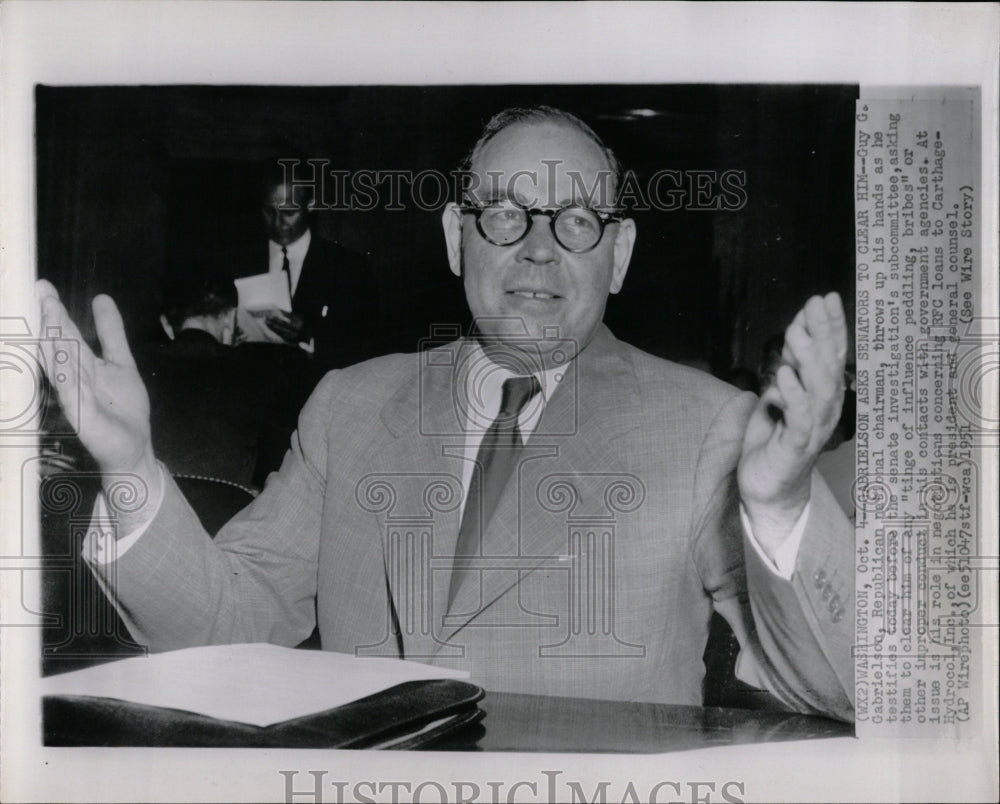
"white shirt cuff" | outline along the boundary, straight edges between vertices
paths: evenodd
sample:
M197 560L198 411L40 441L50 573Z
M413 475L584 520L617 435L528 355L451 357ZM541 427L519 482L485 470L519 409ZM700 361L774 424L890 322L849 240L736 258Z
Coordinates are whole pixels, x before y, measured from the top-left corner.
M765 554L753 532L748 516L741 501L740 506L740 516L743 527L749 541L768 569L781 578L790 581L794 572L798 551L803 537L811 503L807 503L789 535L776 551L773 560Z
M116 538L117 523L110 516L105 495L103 491L97 496L91 520L91 526L82 546L82 555L88 563L97 566L104 566L112 563L122 556L140 539L156 516L162 504L165 485L162 464L156 463L160 474L160 494L154 505L147 507L149 515L130 532L120 538Z

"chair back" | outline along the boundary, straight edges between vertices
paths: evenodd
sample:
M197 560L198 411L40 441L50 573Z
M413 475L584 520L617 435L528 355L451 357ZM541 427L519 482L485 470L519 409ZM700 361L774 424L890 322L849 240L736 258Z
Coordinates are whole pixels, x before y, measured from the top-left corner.
M209 534L213 536L237 513L248 505L256 495L252 489L233 482L217 478L196 475L176 474L173 478Z

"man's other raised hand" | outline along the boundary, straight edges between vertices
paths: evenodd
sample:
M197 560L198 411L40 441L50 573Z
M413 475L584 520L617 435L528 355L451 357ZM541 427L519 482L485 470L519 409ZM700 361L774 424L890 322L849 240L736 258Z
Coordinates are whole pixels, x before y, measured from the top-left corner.
M69 421L104 473L106 486L112 475L132 474L147 485L147 500L159 500L160 474L153 451L150 433L150 408L148 395L139 374L126 338L122 318L113 300L105 295L97 295L92 302L96 328L101 348L101 357L96 356L83 339L51 283L40 279L36 285L36 294L41 307L42 332L59 331L59 338L75 340L79 345L79 362L56 364L53 340L41 339L45 371L60 400ZM75 399L74 393L78 393L79 405L67 403Z
M810 498L811 472L839 419L843 402L847 335L845 317L839 294L811 297L786 330L782 360L774 382L764 390L748 424L738 470L740 495L756 535L775 534L770 545L760 538L761 547L771 556L790 533Z

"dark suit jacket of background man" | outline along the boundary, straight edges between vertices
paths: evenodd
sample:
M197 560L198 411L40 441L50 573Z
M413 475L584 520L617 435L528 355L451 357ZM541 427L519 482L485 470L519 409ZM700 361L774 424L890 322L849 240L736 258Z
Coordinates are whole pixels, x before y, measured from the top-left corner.
M276 419L288 419L283 400L294 397L297 405L303 392L290 393L290 382L306 371L307 355L277 344L249 343L234 347L224 346L208 333L190 328L178 333L176 340L142 346L136 349L136 362L150 397L152 434L155 452L171 473L209 476L249 486L253 483L261 436L272 428ZM288 431L279 436L287 442Z
M772 575L741 533L734 471L754 398L695 370L660 360L621 342L604 327L569 366L526 446L520 475L506 487L484 537L486 569L467 573L452 604L447 600L460 515L464 421L460 397L464 341L415 355L391 355L326 375L302 412L290 453L259 497L211 540L175 486L168 483L162 505L145 534L108 570L97 566L132 632L156 651L206 643L265 641L295 646L318 624L324 649L357 654L398 656L470 670L474 681L490 690L697 705L702 701L703 656L713 609L726 617L743 646L737 672L799 711L853 718L853 529L815 473L810 515L791 581Z
M293 312L302 316L306 323L304 339L315 338L314 373L321 376L326 370L343 367L381 354L383 338L377 279L368 261L363 255L321 237L313 229L310 244L292 300ZM234 271L234 278L268 272L268 243L256 241L256 245L247 259L227 258Z

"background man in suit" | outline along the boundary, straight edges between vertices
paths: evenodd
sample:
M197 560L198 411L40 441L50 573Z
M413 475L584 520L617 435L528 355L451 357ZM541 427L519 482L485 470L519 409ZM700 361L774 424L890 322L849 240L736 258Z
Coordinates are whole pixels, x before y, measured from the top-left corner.
M314 185L295 181L294 161L273 159L265 162L261 174L261 216L267 240L266 257L255 249L251 256L229 256L241 276L263 272L284 273L287 279L292 306L291 312L272 311L263 317L261 324L280 342L303 345L313 352L319 372L354 363L379 353L378 294L376 281L368 262L362 255L321 237L313 231ZM252 334L258 330L246 311L240 310L241 327Z
M396 655L467 668L486 689L699 704L705 643L713 608L727 619L742 644L739 674L797 710L852 718L853 531L812 467L839 414L846 343L844 312L836 295L811 298L786 333L785 363L761 401L695 371L654 358L616 340L601 322L608 295L622 288L636 234L636 225L613 206L620 170L614 155L582 121L560 110L540 108L504 111L489 123L467 162L472 180L465 203L449 205L442 218L451 270L462 278L476 334L418 356L394 355L327 375L303 411L289 456L260 497L211 542L155 462L138 381L113 303L104 296L94 302L105 358L84 357L94 384L81 390L81 427L105 471L134 471L150 485L149 503L121 517L119 542L111 532L90 545L94 569L114 590L132 630L157 650L210 642L265 640L295 645L318 623L324 648L367 655ZM42 285L45 324L73 328L50 286ZM400 534L392 522L431 513L432 524ZM115 388L116 406L102 404L103 388Z

